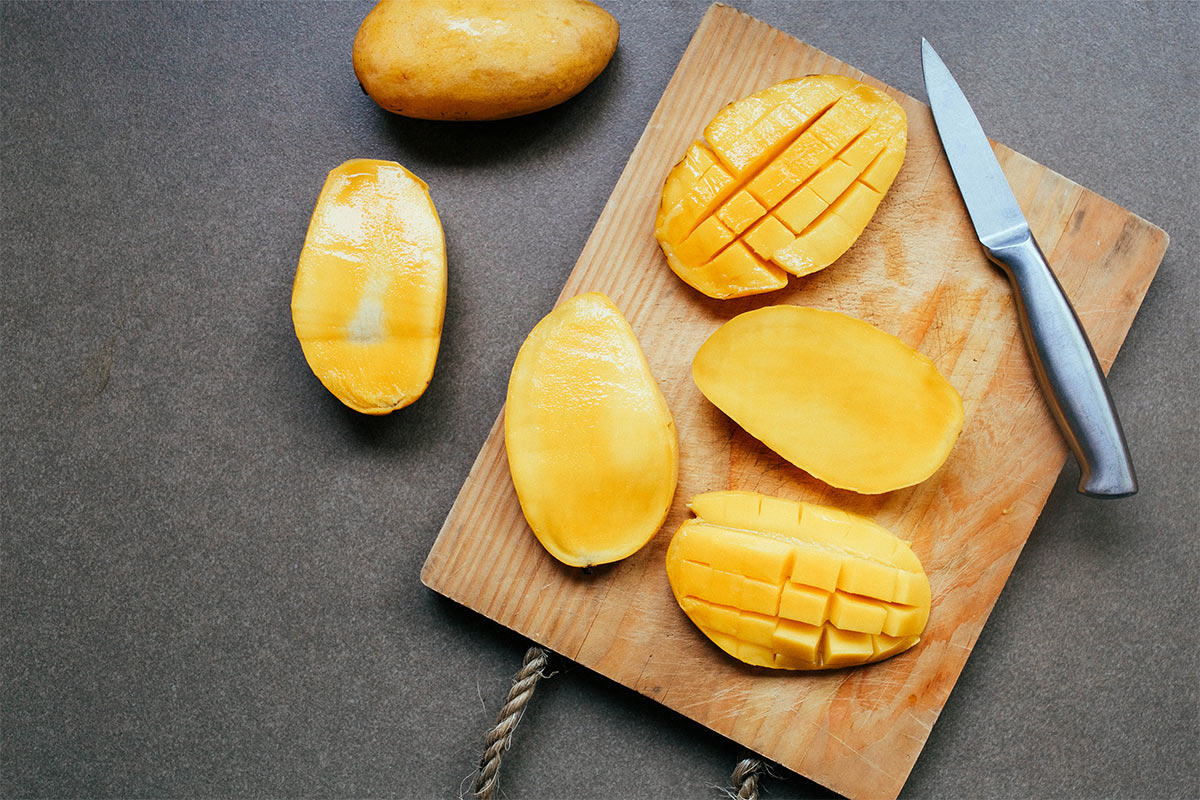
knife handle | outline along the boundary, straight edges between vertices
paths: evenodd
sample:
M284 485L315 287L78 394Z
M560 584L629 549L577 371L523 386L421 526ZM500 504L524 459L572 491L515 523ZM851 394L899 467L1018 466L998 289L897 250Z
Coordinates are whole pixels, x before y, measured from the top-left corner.
M1061 286L1031 234L1019 241L986 248L990 259L1003 269L1013 286L1021 329L1030 353L1035 371L1051 410L1082 470L1077 491L1092 497L1117 498L1136 494L1137 484L1127 444L1102 371L1087 337Z

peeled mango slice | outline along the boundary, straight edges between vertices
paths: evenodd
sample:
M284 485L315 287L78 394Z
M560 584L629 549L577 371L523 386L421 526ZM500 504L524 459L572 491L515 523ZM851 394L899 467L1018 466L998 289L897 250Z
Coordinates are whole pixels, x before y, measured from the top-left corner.
M425 183L396 162L354 158L331 171L317 201L297 268L292 297L293 323L307 361L318 378L342 403L359 412L375 415L386 414L414 402L431 381L440 341L446 294L446 259L442 227Z
M700 391L717 407L779 455L828 484L866 494L877 494L916 484L931 476L945 461L962 427L964 412L960 395L927 357L866 322L841 313L780 304L737 315L711 335L693 358L693 378Z
M693 143L665 181L655 234L671 268L682 280L708 296L723 299L782 289L789 273L800 277L824 268L841 256L861 234L901 167L906 147L906 116L898 104L882 92L842 75L812 75L781 82L724 107L704 129L705 140Z
M521 347L510 376L505 415L505 441L510 469L520 504L531 529L546 550L567 565L583 567L611 562L630 556L648 542L665 521L676 487L678 464L677 436L673 418L630 325L610 299L599 293L585 293L566 301L537 324Z
M751 492L721 491L697 495L689 504L696 517L684 522L674 535L667 553L667 574L678 604L703 633L725 652L749 664L773 668L807 670L834 668L878 661L909 649L918 642L930 614L931 588L919 560L906 542L868 519L828 507L780 499Z

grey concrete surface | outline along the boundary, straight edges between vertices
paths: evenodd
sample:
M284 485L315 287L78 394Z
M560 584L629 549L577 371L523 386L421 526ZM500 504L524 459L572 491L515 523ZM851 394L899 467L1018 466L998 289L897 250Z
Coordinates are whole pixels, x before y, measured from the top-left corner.
M497 411L520 339L551 306L705 7L705 2L603 2L623 25L618 56L596 83L565 106L515 121L454 127L390 117L357 89L349 46L369 3L3 4L0 8L0 349L2 421L0 797L459 797L526 642L422 588L417 572ZM1074 494L1075 466L1068 465L905 789L905 797L1185 798L1198 796L1198 411L1200 6L1193 4L886 4L747 2L733 4L921 98L919 36L930 38L964 85L990 135L1163 226L1173 241L1110 377L1142 480L1137 498L1106 504ZM289 288L313 203L327 169L354 155L398 159L429 182L446 227L451 273L445 333L436 375L425 397L407 411L376 420L346 412L310 374L291 330ZM716 798L741 751L727 740L581 668L566 665L540 689L501 775L506 798ZM821 788L785 771L766 781L768 799L827 796Z

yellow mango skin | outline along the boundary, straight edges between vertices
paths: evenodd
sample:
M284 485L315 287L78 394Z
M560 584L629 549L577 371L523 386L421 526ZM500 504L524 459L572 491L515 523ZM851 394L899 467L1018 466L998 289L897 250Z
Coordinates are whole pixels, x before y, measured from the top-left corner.
M443 231L426 184L398 163L354 158L331 171L317 201L296 272L291 305L295 331L309 365L319 379L342 403L364 414L383 415L410 404L422 394L431 380L439 346L445 306L447 274Z
M696 518L684 521L673 537L667 552L667 574L678 604L703 633L728 654L754 666L798 670L828 669L876 662L917 645L930 613L931 591L922 566L908 544L871 520L832 508L741 491L718 491L695 496L689 505Z
M535 112L558 104L577 94L601 73L615 52L619 34L618 22L601 7L582 0L381 0L362 22L353 46L354 71L365 91L383 108L404 116L436 120L496 120Z
M693 357L693 380L704 395L745 430L787 460L830 485L867 494L881 493L920 483L942 466L962 428L964 413L961 397L928 358L868 323L841 313L782 304L739 314L712 334Z
M612 562L629 556L646 544L663 524L675 492L678 469L678 447L675 423L631 327L611 300L599 293L584 293L564 302L536 325L520 349L510 377L505 414L505 443L513 482L525 516L534 534L549 553L567 565L581 567Z
M724 107L704 129L706 142L695 141L666 178L655 228L656 237L671 269L688 284L710 297L725 299L772 291L786 286L788 273L801 277L824 268L841 256L862 233L901 167L906 147L906 117L900 106L886 94L842 75L810 75L776 84Z

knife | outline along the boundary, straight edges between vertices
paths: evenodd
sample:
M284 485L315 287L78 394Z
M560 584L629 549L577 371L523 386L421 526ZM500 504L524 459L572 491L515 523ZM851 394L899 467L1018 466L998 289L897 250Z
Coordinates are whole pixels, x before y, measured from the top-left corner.
M1006 273L1014 292L1020 325L1037 377L1050 408L1081 469L1078 491L1091 497L1118 498L1137 493L1136 479L1124 435L1101 369L1080 322L1034 238L982 128L958 84L928 41L922 38L922 61L927 94L940 138L976 233L988 257Z

